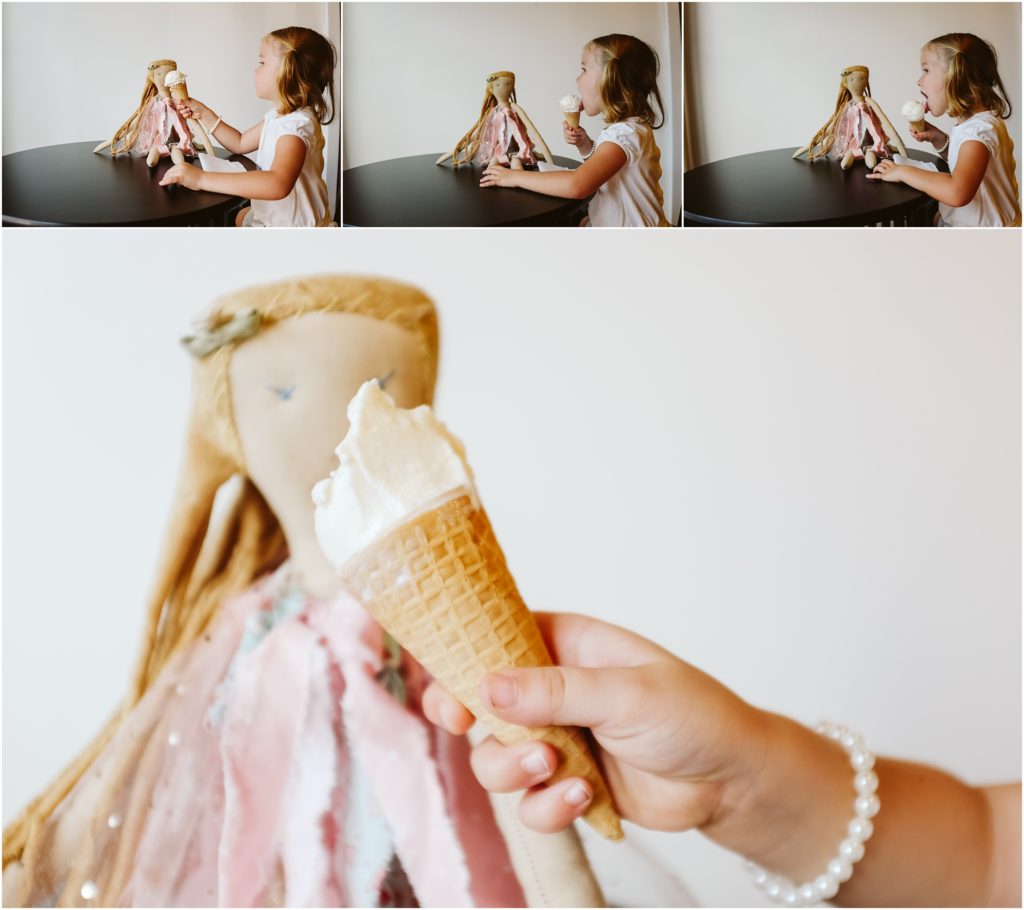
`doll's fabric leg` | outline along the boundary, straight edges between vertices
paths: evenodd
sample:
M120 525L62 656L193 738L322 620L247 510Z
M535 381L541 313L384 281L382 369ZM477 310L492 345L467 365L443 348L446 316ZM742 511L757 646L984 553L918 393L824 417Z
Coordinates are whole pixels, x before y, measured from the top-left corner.
M510 157L510 169L515 170L524 170L524 166L521 159L518 155L514 155Z
M855 158L856 157L854 151L850 150L843 155L840 165L843 170L849 170L852 165Z
M172 161L175 165L184 163L185 159L184 153L182 151L179 146L173 146L170 150L170 156Z
M877 155L873 149L866 149L864 155L865 163L869 170L873 170L876 166L878 162Z
M155 166L160 161L160 152L158 146L152 146L146 158L147 165L151 168Z

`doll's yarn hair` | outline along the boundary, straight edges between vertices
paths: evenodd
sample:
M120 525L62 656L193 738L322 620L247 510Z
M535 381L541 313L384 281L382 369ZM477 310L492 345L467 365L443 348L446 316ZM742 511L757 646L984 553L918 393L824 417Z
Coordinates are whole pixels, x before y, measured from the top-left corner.
M169 66L173 69L178 69L175 61L167 59L153 61L147 68L147 76L140 102L135 112L116 131L111 141L110 151L112 156L133 148L138 138L138 133L145 110L151 101L158 93L158 89L152 78L153 71L162 66Z
M864 92L865 97L871 96L868 66L856 65L845 68L841 73L841 81L833 114L823 127L816 133L808 145L807 155L809 161L827 155L832 149L835 143L837 129L842 118L842 113L845 106L853 97L846 84L847 77L854 72L863 72L866 78Z
M452 162L454 166L473 161L479 149L482 127L491 111L497 106L497 100L493 93L491 84L498 78L510 78L513 82L509 98L511 103L516 101L515 88L515 74L510 71L497 71L488 75L485 80L486 86L480 116L471 129L459 140L454 149L452 157Z
M933 52L945 68L945 89L947 112L953 118L963 117L980 110L993 111L1002 119L1010 118L1012 111L1012 106L998 71L996 52L990 44L978 36L968 33L950 33L931 40L925 45L925 49Z
M633 36L618 34L610 34L593 39L585 46L584 51L591 51L602 68L599 84L599 91L603 113L607 122L618 122L635 117L655 129L664 125L664 107L657 82L660 66L657 54L648 44ZM652 98L657 105L658 114L653 110Z
M233 351L244 339L222 345L194 362L192 398L178 483L147 610L143 641L131 687L122 705L92 742L4 832L3 865L23 859L26 881L31 878L39 850L27 849L33 837L110 741L123 718L141 699L173 656L202 636L225 599L248 588L255 579L277 567L287 556L283 531L261 494L247 477L243 451L233 415L230 370ZM382 278L329 274L242 289L217 299L205 321L206 330L216 330L242 311L257 310L260 329L310 313L352 313L395 325L411 334L420 349L424 400L430 403L436 378L439 349L438 321L432 300L415 287ZM222 519L212 520L215 499L222 489L236 497L221 514L222 499L217 503ZM240 477L241 486L228 482Z
M335 110L334 85L334 72L337 62L337 54L334 45L318 32L304 27L292 26L270 32L264 39L275 44L281 60L277 81L278 91L281 101L277 111L284 115L303 108L310 108L320 122L325 124L333 121Z

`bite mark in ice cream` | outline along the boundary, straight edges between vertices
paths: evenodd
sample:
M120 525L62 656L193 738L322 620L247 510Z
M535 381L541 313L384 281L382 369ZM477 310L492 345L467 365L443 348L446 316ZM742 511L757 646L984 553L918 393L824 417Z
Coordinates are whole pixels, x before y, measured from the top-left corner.
M925 104L918 100L913 99L906 101L902 108L902 114L914 129L921 131L926 126L924 119L926 108Z
M185 83L188 75L177 70L173 70L166 75L165 80L165 86L169 87L178 84Z
M330 562L338 568L393 525L450 492L461 488L474 492L473 474L465 459L464 447L425 404L411 410L399 409L374 379L363 384L348 406L349 431L336 450L340 465L313 489L315 531L321 547Z
M580 96L572 93L561 98L559 104L563 112L578 113L582 107L582 100Z

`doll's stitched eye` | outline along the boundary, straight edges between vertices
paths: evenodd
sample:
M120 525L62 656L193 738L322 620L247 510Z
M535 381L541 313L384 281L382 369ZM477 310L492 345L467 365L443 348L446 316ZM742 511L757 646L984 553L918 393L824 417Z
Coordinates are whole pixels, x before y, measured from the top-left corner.
M291 399L295 390L295 386L294 385L286 387L277 387L272 385L268 385L267 388L275 394L282 401L287 401Z

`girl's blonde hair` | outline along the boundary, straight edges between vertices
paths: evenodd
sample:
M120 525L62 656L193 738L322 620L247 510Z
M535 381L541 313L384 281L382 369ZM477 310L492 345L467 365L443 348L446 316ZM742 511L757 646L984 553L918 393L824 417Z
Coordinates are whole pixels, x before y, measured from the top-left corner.
M137 141L139 129L147 106L158 93L158 89L153 80L153 72L160 67L168 66L176 70L177 66L175 61L168 59L162 59L151 62L147 68L147 76L139 105L134 113L116 131L111 141L110 153L113 157L121 152L131 150Z
M275 45L281 61L277 82L278 93L281 99L278 112L285 115L301 108L310 108L320 122L326 124L332 121L335 113L334 76L337 60L336 49L330 41L316 31L302 27L292 26L270 32L264 39ZM324 96L325 90L330 102Z
M977 36L969 33L950 33L931 40L925 45L925 49L933 51L946 70L945 89L947 112L953 118L963 117L981 110L992 110L1002 119L1010 118L1012 106L998 71L996 52L990 44Z
M814 136L808 145L807 155L809 160L827 155L832 149L834 145L839 124L842 118L842 112L846 105L853 97L846 83L847 77L854 72L863 72L866 78L864 92L866 98L871 96L868 66L856 65L845 68L841 73L841 82L833 114L825 124Z
M451 162L455 166L472 161L475 157L479 149L481 137L482 127L492 109L497 106L497 100L493 93L491 84L498 78L510 78L512 82L512 89L509 97L511 102L516 102L515 87L515 73L508 71L498 71L487 75L485 82L485 93L479 118L465 135L459 140L454 149Z
M611 34L593 39L585 46L584 51L591 51L602 68L599 90L603 113L607 122L617 122L634 117L656 129L664 124L664 107L657 82L660 66L656 52L646 43L632 36L617 34ZM657 104L661 122L656 124L657 118L651 104L652 95Z
M24 863L24 881L31 881L36 863L46 863L46 838L32 846L47 820L110 741L128 712L140 701L170 659L202 636L226 599L250 586L255 579L277 567L286 557L284 534L265 500L246 475L243 451L233 416L230 371L233 349L258 328L242 336L219 341L194 363L192 401L179 480L148 607L143 642L132 683L122 705L95 739L3 833L3 866L16 859ZM248 317L248 324L261 328L317 311L357 314L399 326L413 335L421 352L425 400L430 403L436 378L439 348L438 321L432 301L419 289L387 279L331 274L252 287L218 298L202 330L215 337L238 313ZM211 525L214 500L222 485L241 474L242 485L224 520ZM114 900L120 892L112 881L102 895ZM105 818L101 804L93 810Z

